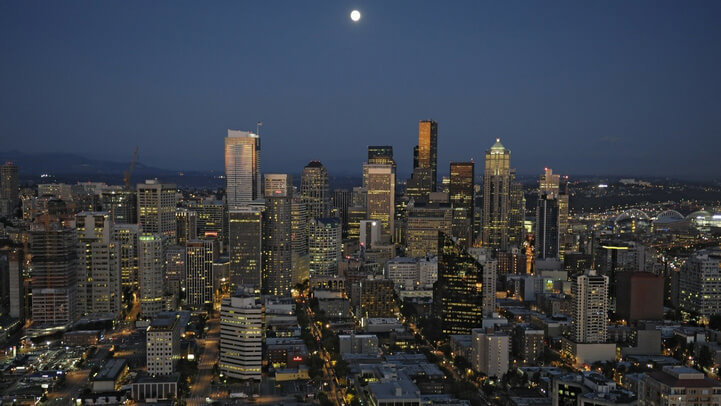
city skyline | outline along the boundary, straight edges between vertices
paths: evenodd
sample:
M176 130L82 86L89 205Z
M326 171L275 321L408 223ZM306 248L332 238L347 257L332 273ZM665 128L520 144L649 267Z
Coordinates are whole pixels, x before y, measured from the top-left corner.
M332 175L352 173L364 158L366 145L393 144L399 175L410 173L418 120L433 119L439 123L438 172L445 173L448 161L480 161L489 141L499 137L513 150L518 174L532 174L547 165L562 173L710 178L721 169L713 154L720 146L719 106L721 58L718 53L720 4L708 2L689 9L674 3L638 3L625 7L578 5L485 5L469 3L441 10L426 2L411 8L370 2L362 6L363 19L351 26L347 18L351 5L339 4L317 9L294 5L280 10L266 5L236 5L230 9L182 4L170 10L161 5L145 8L142 17L135 9L106 5L2 5L0 40L13 64L0 64L5 90L0 98L0 108L7 113L0 132L9 135L3 149L27 152L72 152L93 158L126 161L137 144L141 163L176 170L222 170L220 151L227 128L251 130L262 119L265 171L298 173L309 160L321 160ZM178 30L179 22L191 25L197 37ZM58 29L77 16L73 30ZM30 21L39 27L31 34L24 31ZM404 35L391 36L394 29L403 29ZM174 139L172 155L164 149ZM440 29L423 30L431 22ZM107 148L97 149L99 136ZM427 42L422 53L415 44ZM102 31L92 21L104 21ZM297 152L287 157L286 148Z

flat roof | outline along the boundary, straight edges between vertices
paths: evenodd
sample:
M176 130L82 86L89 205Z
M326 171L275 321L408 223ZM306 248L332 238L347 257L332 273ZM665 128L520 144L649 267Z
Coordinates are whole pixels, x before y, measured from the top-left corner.
M127 360L123 358L112 358L106 361L106 362L98 373L94 378L94 381L99 381L110 380L115 381L120 375L123 370L127 364Z

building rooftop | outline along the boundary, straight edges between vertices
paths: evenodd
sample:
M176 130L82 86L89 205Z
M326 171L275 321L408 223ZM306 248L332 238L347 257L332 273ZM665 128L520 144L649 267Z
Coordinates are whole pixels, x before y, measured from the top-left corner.
M721 387L721 383L710 379L706 378L702 372L683 366L667 366L661 371L655 371L648 373L649 377L658 381L670 387Z
M94 378L95 381L111 380L114 381L119 377L123 370L127 365L127 360L122 358L112 358L107 361Z

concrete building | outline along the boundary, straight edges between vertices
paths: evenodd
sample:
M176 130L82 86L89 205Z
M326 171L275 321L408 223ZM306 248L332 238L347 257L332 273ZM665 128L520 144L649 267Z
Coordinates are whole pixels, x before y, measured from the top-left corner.
M263 218L263 254L262 291L268 294L284 296L289 295L293 286L292 271L292 219L291 215L292 185L291 175L286 174L265 174L265 210Z
M173 374L176 370L177 364L180 358L180 340L181 328L178 315L167 317L160 317L153 319L146 333L146 344L147 372L152 375L168 375Z
M326 276L338 275L338 262L341 258L342 226L339 219L331 218L314 218L309 221L309 235L308 242L310 273L311 276L321 275Z
M393 317L395 312L393 284L392 280L377 278L372 278L368 278L360 281L360 310L359 315L364 318Z
M438 236L440 231L451 236L452 226L452 210L450 205L446 204L419 204L409 203L406 209L407 213L406 227L405 234L407 250L406 255L409 257L415 257L436 256L438 253Z
M685 366L666 366L660 371L654 371L644 374L639 382L638 397L640 406L692 406L709 406L721 404L721 383L705 377L704 373Z
M339 342L339 351L341 355L346 354L378 354L378 339L377 335L365 334L358 335L354 334L338 336Z
M77 250L78 244L76 231L51 220L44 223L36 223L30 231L30 244L32 285L32 320L34 324L46 326L58 326L65 325L74 321L77 315L77 278L80 271L80 264Z
M261 285L262 263L263 221L263 207L243 207L229 211L229 242L228 247L230 262L230 273L231 293L239 286L252 286L259 289Z
M220 360L219 365L220 371L232 378L243 379L261 380L263 329L263 307L253 296L236 297L232 297L223 299L221 309Z
M606 276L598 275L593 269L575 277L572 284L572 332L573 340L578 343L606 343L606 335L608 307L608 292L609 278Z
M307 206L309 219L322 218L328 217L330 208L330 198L329 179L327 170L320 161L312 161L304 167L301 178L300 196Z
M119 257L121 277L121 283L123 288L132 289L138 289L138 272L139 267L138 260L138 246L139 242L138 237L141 233L139 224L115 224L113 228L113 238L119 246L120 253Z
M213 264L218 258L218 250L217 241L213 239L206 239L204 240L193 240L186 243L185 274L186 304L194 309L204 309L213 304Z
M680 309L687 312L695 312L705 317L721 313L721 251L702 250L689 257L682 266L678 276L678 292Z
M366 215L364 219L376 220L380 222L382 226L382 235L385 242L390 241L394 229L395 213L395 179L396 175L393 165L389 164L364 164L363 169L367 176L367 182L363 188L367 190L366 207Z
M122 292L121 288L120 245L113 240L113 227L110 212L82 212L76 215L76 227L80 251L80 276L78 280L77 294L78 314L107 313L118 317L121 311Z
M138 223L144 233L158 234L166 238L166 244L169 244L176 240L177 227L176 222L177 190L175 184L162 184L156 179L152 180L146 180L144 184L137 184L138 217Z
M138 236L138 272L140 304L140 314L144 317L153 317L158 312L163 310L163 300L164 290L163 277L165 273L165 238L157 234L148 234L144 233Z
M471 330L472 340L471 352L472 356L471 362L473 369L490 377L501 377L508 371L509 367L510 337L506 334L502 332L497 332L487 331L481 328Z
M234 130L229 129L225 141L225 163L226 185L226 196L228 208L233 209L246 205L261 196L260 155L260 139L258 135L251 132Z
M662 320L664 317L664 278L648 272L622 272L617 275L616 304L616 314L629 322L634 322L640 320Z

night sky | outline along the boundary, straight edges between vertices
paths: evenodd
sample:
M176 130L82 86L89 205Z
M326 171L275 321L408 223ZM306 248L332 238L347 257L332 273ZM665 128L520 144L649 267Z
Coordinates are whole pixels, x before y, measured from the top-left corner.
M447 173L449 160L483 160L483 152L499 137L512 152L512 164L522 174L536 174L546 165L561 173L719 177L721 170L721 1L492 1L488 2L346 1L119 2L0 1L0 150L74 152L88 157L127 161L138 144L142 163L172 169L222 169L226 128L254 130L256 121L262 121L262 170L298 173L310 159L322 160L333 174L359 174L368 144L392 144L401 175L410 171L419 120L431 118L439 122L439 172ZM353 24L348 15L354 7L362 11L362 21Z

